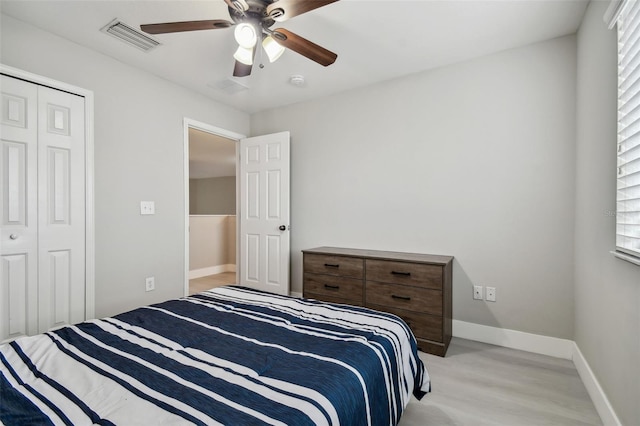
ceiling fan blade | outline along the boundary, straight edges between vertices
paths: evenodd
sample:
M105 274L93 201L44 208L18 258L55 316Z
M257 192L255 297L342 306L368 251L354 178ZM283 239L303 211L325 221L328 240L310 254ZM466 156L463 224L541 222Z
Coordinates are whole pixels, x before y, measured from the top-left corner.
M233 74L234 77L242 77L249 76L251 73L252 69L252 65L248 65L244 64L241 62L236 60L235 63Z
M272 36L279 44L304 56L324 66L327 66L333 64L337 58L337 54L334 53L312 42L285 29L279 28L274 30Z
M267 15L277 22L282 22L296 16L324 6L339 0L277 0L269 5L267 8Z
M174 22L169 23L147 24L140 26L141 30L150 34L158 34L191 31L227 28L236 24L225 20L203 20L201 21L196 21Z

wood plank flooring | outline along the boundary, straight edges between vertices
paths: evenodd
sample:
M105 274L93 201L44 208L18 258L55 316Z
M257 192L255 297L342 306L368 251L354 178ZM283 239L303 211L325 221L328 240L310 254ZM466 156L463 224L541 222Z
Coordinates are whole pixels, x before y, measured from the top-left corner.
M420 356L429 371L432 383L432 392L419 401L413 397L402 417L399 426L573 426L603 425L572 361L545 356L457 338L453 338L445 358L420 352ZM190 280L190 294L210 289L214 287L237 282L234 271Z
M413 398L402 417L399 426L447 426L452 425L489 426L596 425L603 424L574 366L571 361L460 339L454 337L445 358L419 353L432 379L432 392L419 401Z
M189 280L189 293L190 295L224 285L236 283L236 272L225 272L223 273L217 274Z

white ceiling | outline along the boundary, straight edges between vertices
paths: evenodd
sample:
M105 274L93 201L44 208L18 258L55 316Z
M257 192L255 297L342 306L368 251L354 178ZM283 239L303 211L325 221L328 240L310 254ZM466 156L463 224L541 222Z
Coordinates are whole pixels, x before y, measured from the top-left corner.
M274 65L267 62L262 70L255 65L252 75L237 80L249 88L233 95L217 88L231 77L234 63L232 56L236 46L231 28L153 36L163 45L152 51L145 53L101 32L101 28L116 17L136 28L141 24L206 19L230 19L227 7L223 0L71 1L1 0L0 6L3 13L41 28L193 90L218 101L249 113L312 99L503 50L574 33L579 26L587 4L587 0L411 0L342 0L273 26L288 29L338 54L337 63L325 68L289 50ZM303 75L307 81L302 88L288 84L290 75Z

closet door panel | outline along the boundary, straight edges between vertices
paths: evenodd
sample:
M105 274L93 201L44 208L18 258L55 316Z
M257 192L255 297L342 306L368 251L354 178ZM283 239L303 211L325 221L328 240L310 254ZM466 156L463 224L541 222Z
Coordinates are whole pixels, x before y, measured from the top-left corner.
M28 284L29 273L28 268L28 257L26 253L21 254L3 255L1 258L2 282L0 289L0 294L1 298L0 309L2 316L0 332L0 341L17 337L29 334L29 314L31 313L27 302L29 285Z
M38 99L38 143L39 157L38 184L39 202L38 206L39 228L40 314L39 327L41 332L53 327L84 320L85 309L85 263L84 259L85 245L85 159L84 98L39 86Z
M38 309L37 298L37 246L38 232L37 209L38 202L37 195L37 85L2 75L0 82L1 91L0 152L0 197L2 204L0 211L0 297L0 341L36 333Z

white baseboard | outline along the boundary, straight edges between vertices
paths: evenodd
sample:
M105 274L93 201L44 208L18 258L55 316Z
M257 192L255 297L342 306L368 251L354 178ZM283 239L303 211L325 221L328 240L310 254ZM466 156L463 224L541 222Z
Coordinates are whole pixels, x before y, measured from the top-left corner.
M227 272L236 272L236 264L227 264L225 265L218 265L199 269L191 270L189 272L189 279L194 279L206 276L211 275Z
M605 426L621 426L621 423L611 405L607 397L590 367L577 345L574 341L573 348L573 353L572 360L587 390L602 421Z
M300 292L290 292L290 296L298 298L302 298L303 294Z
M530 352L571 360L573 355L573 348L575 344L572 340L563 339L506 329L488 326L456 320L453 320L453 336L462 338Z
M574 364L582 381L586 388L602 421L605 426L622 426L607 397L577 345L574 341L512 330L488 326L456 320L452 320L453 336L519 350L571 360Z

